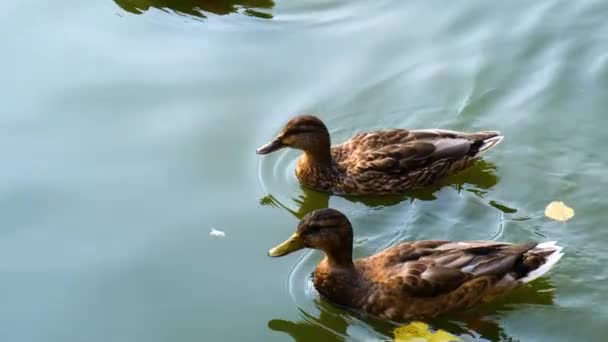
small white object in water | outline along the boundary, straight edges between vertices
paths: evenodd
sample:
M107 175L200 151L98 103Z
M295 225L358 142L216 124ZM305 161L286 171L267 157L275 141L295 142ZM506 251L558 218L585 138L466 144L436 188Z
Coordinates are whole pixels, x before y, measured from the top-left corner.
M214 228L211 228L210 233L209 231L209 236L214 237L222 238L226 237L226 236L225 232L218 230Z

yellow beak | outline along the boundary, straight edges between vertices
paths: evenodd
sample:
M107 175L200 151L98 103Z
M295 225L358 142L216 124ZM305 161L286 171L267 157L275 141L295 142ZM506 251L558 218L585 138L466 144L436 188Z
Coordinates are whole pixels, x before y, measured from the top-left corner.
M273 248L268 251L268 255L272 257L278 257L283 256L295 251L305 248L304 242L300 237L298 233L296 232L287 240L281 244Z

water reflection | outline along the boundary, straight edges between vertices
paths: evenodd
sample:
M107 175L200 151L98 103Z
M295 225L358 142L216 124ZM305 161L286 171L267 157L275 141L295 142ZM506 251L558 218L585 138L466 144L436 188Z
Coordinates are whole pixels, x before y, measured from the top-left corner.
M142 14L151 8L156 8L166 12L171 11L183 15L187 15L199 18L206 18L208 13L213 13L219 15L225 15L233 13L242 13L246 15L267 19L271 19L273 15L265 11L259 11L263 9L269 10L273 8L275 4L273 0L114 0L120 7L129 12L136 14Z
M384 207L396 205L404 201L408 201L412 202L416 200L425 201L431 201L436 199L435 193L447 186L454 188L458 192L465 191L469 192L483 199L488 191L498 183L499 179L496 173L496 168L494 164L480 159L475 165L464 171L456 175L447 178L440 183L436 185L422 189L409 192L401 196L364 197L350 196L342 197L354 203L361 203L371 207ZM284 209L299 218L314 210L329 207L329 200L332 195L315 191L305 187L301 186L301 192L297 198L291 198L297 209L292 209L289 204L283 203L270 193L260 199L260 204ZM513 213L518 211L494 200L489 200L488 204L505 213Z
M300 309L302 320L297 322L279 319L274 319L268 322L268 327L272 330L282 332L291 336L296 341L343 341L348 339L353 340L369 340L376 341L385 340L385 334L377 332L369 323L362 320L355 316L351 311L334 306L327 302L322 300L317 297L313 301L314 307L318 314L314 315ZM385 330L391 330L392 324L379 321L375 323L380 325L384 324Z
M285 333L291 336L295 342L316 341L343 341L348 325L344 317L338 314L330 314L326 311L322 310L318 318L301 310L302 321L295 322L279 319L274 319L268 322L268 326L271 330Z
M505 332L500 324L500 320L506 313L516 310L524 305L553 305L555 298L554 292L555 286L546 278L540 278L532 283L521 287L510 294L489 304L482 305L470 310L461 313L449 315L442 318L428 321L429 325L434 329L441 329L461 337L472 337L479 340L496 341L503 341L516 340ZM392 340L392 332L398 324L368 317L359 319L350 311L342 310L322 301L314 300L319 313L317 316L301 311L302 321L295 322L279 319L274 319L268 322L268 327L272 330L282 332L291 336L294 341L311 341L315 340L330 341L342 341L346 338L373 340L385 339Z

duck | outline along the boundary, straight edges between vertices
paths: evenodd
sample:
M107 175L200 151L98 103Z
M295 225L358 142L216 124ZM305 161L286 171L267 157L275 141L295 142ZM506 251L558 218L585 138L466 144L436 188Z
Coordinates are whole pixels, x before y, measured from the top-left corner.
M358 133L344 143L332 147L328 129L321 119L312 115L300 115L291 119L274 139L256 150L257 154L264 155L286 148L294 148L304 152L298 160L295 172L297 178L302 185L319 191L341 195L366 196L399 195L409 191L435 184L442 178L448 175L460 172L474 164L481 154L493 148L503 140L503 136L497 131L488 131L468 133L439 129L422 129L418 130L390 129Z
M546 274L563 256L562 249L555 241L545 242L512 243L491 241L462 241L422 240L402 242L368 257L353 260L353 229L347 217L339 211L327 208L314 211L304 216L297 226L297 230L289 239L268 251L270 257L280 257L305 248L320 250L326 255L317 266L313 274L313 284L321 297L338 306L362 312L367 315L397 322L420 318L429 318L448 313L468 309L479 303L488 302Z

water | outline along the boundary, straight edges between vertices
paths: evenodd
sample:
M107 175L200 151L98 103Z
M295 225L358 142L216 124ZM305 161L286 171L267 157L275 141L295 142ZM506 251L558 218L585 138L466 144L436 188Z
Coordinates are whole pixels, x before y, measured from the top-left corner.
M402 240L433 238L561 241L567 255L549 276L493 305L430 322L467 340L605 341L608 315L606 229L608 166L606 125L608 101L608 1L485 2L323 1L197 1L125 0L88 2L28 0L4 4L2 19L0 143L3 166L0 170L0 302L0 338L4 341L287 341L375 340L390 337L393 325L345 312L319 299L308 281L320 254L302 253L278 259L267 258L266 250L291 234L300 216L315 208L330 206L345 212L354 223L357 256L365 256ZM329 125L334 142L341 142L358 131L386 127L502 130L507 139L480 164L435 188L406 197L380 200L331 197L300 188L292 173L298 153L287 150L261 159L253 151L272 137L292 115L317 112ZM544 206L553 200L563 200L577 211L570 223L551 222L543 217ZM226 232L226 238L209 237L212 227Z

